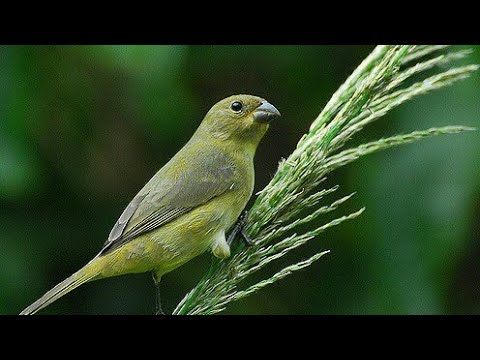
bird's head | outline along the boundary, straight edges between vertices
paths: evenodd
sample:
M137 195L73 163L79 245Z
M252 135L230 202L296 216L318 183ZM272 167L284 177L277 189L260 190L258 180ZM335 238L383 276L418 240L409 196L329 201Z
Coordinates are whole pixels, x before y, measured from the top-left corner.
M226 98L215 104L207 113L199 129L220 140L226 140L241 141L247 144L251 144L256 147L268 129L270 121L280 116L280 112L272 105L264 99L256 96L248 95L235 95Z

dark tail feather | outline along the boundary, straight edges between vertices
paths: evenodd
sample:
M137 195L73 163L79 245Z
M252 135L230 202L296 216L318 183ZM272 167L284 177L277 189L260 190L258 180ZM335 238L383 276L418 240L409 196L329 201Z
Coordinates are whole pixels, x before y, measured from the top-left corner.
M89 265L93 265L91 262L69 277L57 285L32 304L23 310L19 315L32 315L45 307L49 305L61 297L83 284L92 280L98 275L96 271Z

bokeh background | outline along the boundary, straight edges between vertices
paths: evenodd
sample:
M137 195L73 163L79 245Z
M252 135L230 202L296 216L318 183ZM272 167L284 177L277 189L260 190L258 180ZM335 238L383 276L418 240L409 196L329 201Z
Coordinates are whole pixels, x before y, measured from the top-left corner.
M15 314L84 264L97 253L122 210L141 187L188 140L211 105L230 94L249 93L264 97L278 107L284 116L274 124L258 150L256 161L256 191L263 188L274 173L279 159L287 156L328 99L373 46L0 46L0 314ZM358 193L337 215L366 206L366 212L357 219L330 230L296 253L302 258L324 248L333 252L310 267L228 308L229 314L467 314L480 312L480 132L433 138L366 157L332 174L330 182L340 184L339 194ZM475 77L402 106L358 135L356 142L423 128L454 124L480 126L480 76ZM112 278L85 285L44 310L45 314L152 314L154 307L153 285L149 274ZM207 269L211 254L205 254L163 278L163 308L169 313ZM480 62L480 47L475 47L469 62ZM267 277L277 267L271 267L262 274Z

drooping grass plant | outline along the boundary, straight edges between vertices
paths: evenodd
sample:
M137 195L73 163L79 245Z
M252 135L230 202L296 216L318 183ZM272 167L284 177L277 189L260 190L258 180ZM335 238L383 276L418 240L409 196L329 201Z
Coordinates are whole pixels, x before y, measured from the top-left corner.
M245 279L276 260L287 255L294 249L316 238L327 229L357 217L363 212L363 208L351 214L342 215L320 226L308 226L321 215L334 211L351 198L352 194L330 200L339 187L322 188L321 184L329 173L365 155L395 146L414 142L433 135L456 133L473 129L461 126L434 128L385 138L344 150L345 145L357 132L386 114L390 110L415 97L450 85L459 80L464 79L478 69L478 65L454 66L454 62L469 54L469 50L453 51L447 46L383 45L375 48L333 95L298 143L296 148L288 158L280 161L277 171L268 185L260 192L249 212L246 221L246 234L255 241L253 246L247 247L238 241L232 250L232 256L226 260L213 259L210 268L194 289L189 292L177 306L172 314L212 314L220 312L231 302L241 299L294 272L310 265L329 251L322 251L305 260L290 265L280 270L267 279L245 286ZM429 76L424 75L427 70L431 72Z

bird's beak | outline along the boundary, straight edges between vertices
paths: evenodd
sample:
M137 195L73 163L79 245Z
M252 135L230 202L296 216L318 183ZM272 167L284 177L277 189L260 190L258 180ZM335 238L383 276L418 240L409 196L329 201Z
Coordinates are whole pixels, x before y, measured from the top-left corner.
M275 118L281 116L280 112L271 104L266 101L262 101L264 102L257 108L255 110L253 114L254 120L260 122L269 122Z

